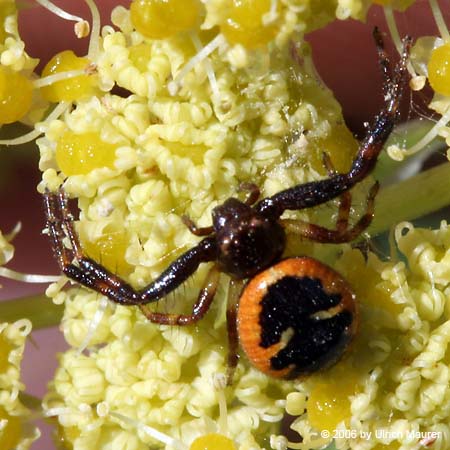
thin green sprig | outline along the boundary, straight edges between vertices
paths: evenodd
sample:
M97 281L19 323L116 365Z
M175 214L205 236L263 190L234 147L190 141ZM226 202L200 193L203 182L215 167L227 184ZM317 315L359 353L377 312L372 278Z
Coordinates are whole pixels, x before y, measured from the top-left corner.
M406 221L410 221L443 208L450 204L450 191L449 187L450 171L450 163L445 163L416 175L410 178L382 189L378 195L376 200L374 220L368 230L369 234L373 236L387 230L393 225L399 222Z
M59 325L61 321L63 313L63 305L56 305L43 294L36 295L0 302L0 320L3 322L7 322L12 323L20 319L27 318L32 322L33 330Z

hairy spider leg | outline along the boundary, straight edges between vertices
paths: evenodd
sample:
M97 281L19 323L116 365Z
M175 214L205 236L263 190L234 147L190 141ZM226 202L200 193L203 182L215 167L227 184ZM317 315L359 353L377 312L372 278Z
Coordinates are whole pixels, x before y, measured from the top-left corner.
M44 194L44 203L47 220L47 227L50 237L55 255L62 271L65 275L83 285L113 299L119 303L126 304L134 304L133 301L136 294L130 286L118 277L108 271L91 259L84 256L75 231L73 227L73 217L70 213L64 191L60 190L57 194L46 191ZM71 245L71 249L66 248L62 239L67 236ZM73 261L76 261L78 265L74 265Z
M285 210L300 210L322 204L339 196L369 175L375 166L377 158L392 130L397 119L401 97L407 83L408 73L406 66L412 39L406 36L403 40L403 48L402 55L394 70L393 75L386 84L385 106L376 117L361 145L348 173L336 174L327 179L307 183L287 189L260 201L255 206L255 211L275 221L282 215ZM382 46L381 36L377 35L376 42L377 46ZM377 53L383 58L388 58L383 49ZM383 66L389 67L389 62L384 62Z
M213 238L204 238L199 244L183 254L177 259L152 283L140 291L136 291L128 283L99 264L84 255L78 242L73 226L73 218L69 211L64 192L60 190L57 194L45 192L44 197L45 210L47 217L47 224L55 255L63 273L75 281L106 296L115 302L124 305L135 305L144 304L159 300L178 287L197 270L198 266L203 262L213 261L216 256L215 242ZM69 239L72 250L67 249L62 241L66 235Z
M352 196L350 191L346 191L340 196L338 212L338 215L336 223L336 231L341 232L345 231L347 229L349 221L351 206Z
M62 189L57 192L57 202L61 215L61 219L62 227L65 231L68 237L74 253L75 258L79 259L83 257L82 251L78 236L74 229L73 220L73 216L70 212L68 205L66 194Z
M58 209L56 200L57 196L46 191L43 196L44 200L44 208L47 220L46 223L46 230L51 240L53 251L61 271L69 264L70 264L74 257L73 250L68 248L63 245L63 240L66 234L62 227L62 220L56 215Z
M350 212L351 208L352 196L350 191L346 191L340 195L339 202L338 215L336 223L336 231L342 232L347 229L349 220ZM336 175L337 173L329 156L326 152L323 155L323 162L329 176L330 177Z
M237 325L237 309L240 295L244 284L243 280L230 279L228 292L227 303L226 316L228 343L227 372L227 384L231 385L232 383L234 372L239 360L239 341Z
M358 237L371 223L374 213L375 198L380 185L376 182L370 189L367 199L366 212L356 223L353 227L348 228L348 213L346 208L343 217L340 210L335 230L331 229L314 224L305 221L293 219L280 219L280 224L284 227L287 232L299 235L305 238L316 242L325 243L341 243L350 242Z
M375 198L379 188L377 181L372 187L368 194L365 213L352 228L348 228L352 197L350 191L346 191L340 195L339 200L338 216L336 222L336 228L332 230L322 226L317 225L298 219L280 219L280 224L284 227L287 232L299 235L304 238L322 243L339 243L350 242L360 235L370 224L373 218ZM323 157L323 161L329 176L335 176L336 172L328 154L324 153Z
M220 277L220 272L217 266L215 265L209 270L197 300L193 306L191 314L176 314L153 312L147 309L146 305L138 305L147 319L154 323L166 325L177 325L181 326L193 324L202 318L207 313L216 293Z
M378 27L375 27L373 31L373 37L375 41L376 45L376 49L378 54L378 59L384 81L382 87L384 96L389 95L388 87L392 82L391 76L392 74L392 70L390 60L385 50L384 45L383 39Z
M354 161L352 167L347 175L351 182L351 187L366 177L374 168L377 162L377 158L392 130L398 118L401 97L406 87L409 76L407 68L407 64L412 41L412 37L406 36L403 40L403 48L401 57L398 63L395 67L391 76L386 74L383 69L382 72L384 78L383 89L385 102L385 107L377 116L374 124L369 131L362 143ZM376 27L373 34L376 44L380 64L382 68L390 69L390 61L384 49L383 38Z

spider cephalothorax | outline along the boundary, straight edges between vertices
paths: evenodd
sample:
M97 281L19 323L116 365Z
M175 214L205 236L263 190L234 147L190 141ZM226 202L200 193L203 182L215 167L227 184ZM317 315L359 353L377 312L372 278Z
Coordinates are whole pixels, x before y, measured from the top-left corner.
M350 170L346 173L335 173L327 157L323 158L330 174L326 179L298 185L258 201L260 191L254 184L246 183L240 187L250 193L244 202L231 197L213 209L211 226L199 228L188 217L183 217L184 222L194 235L205 236L199 243L176 259L157 279L141 290L137 290L93 260L84 255L73 226L64 191L44 194L48 230L57 260L63 273L83 285L94 290L123 305L139 305L148 319L155 323L175 325L184 325L196 322L207 312L216 292L220 271L228 274L233 281L251 279L241 295L241 300L229 298L227 315L230 344L230 365L236 365L237 321L242 347L257 367L275 376L292 377L308 373L336 362L357 329L357 308L350 288L341 276L323 264L309 258L295 258L279 261L285 249L286 231L319 242L339 243L352 241L366 229L372 219L374 203L378 185L374 185L368 195L366 212L353 226L349 226L350 196L349 190L368 175L375 166L378 155L392 130L398 114L399 102L407 80L406 62L411 39L405 38L402 57L390 75L390 65L377 29L374 34L384 77L384 95L386 103L361 143ZM190 277L202 263L213 262L191 314L183 315L150 311L142 306L158 300L174 290ZM341 201L335 230L297 220L281 219L285 210L300 210L322 204L338 197ZM69 237L71 248L64 247L63 236ZM230 288L231 295L237 291Z
M245 204L234 198L227 199L222 205L215 208L212 213L214 230L216 236L218 265L221 270L234 277L240 279L251 277L261 270L260 268L268 266L281 257L284 250L286 239L284 228L277 221L265 216L250 206L251 195ZM256 192L256 187L252 186L253 192Z

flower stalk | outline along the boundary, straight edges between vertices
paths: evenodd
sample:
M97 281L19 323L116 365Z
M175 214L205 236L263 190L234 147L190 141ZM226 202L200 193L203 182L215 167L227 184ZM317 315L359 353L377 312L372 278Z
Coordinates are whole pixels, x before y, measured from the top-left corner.
M39 294L6 301L0 302L0 317L2 321L12 323L20 319L27 318L32 322L33 330L54 326L58 325L61 321L63 313L63 307L60 305L56 305L45 296L45 294Z
M368 230L369 234L373 236L389 229L392 225L405 220L412 220L438 210L450 204L450 191L448 188L448 181L450 178L450 164L446 163L420 173L408 179L386 187L381 190L377 197L375 208L375 215L372 224Z

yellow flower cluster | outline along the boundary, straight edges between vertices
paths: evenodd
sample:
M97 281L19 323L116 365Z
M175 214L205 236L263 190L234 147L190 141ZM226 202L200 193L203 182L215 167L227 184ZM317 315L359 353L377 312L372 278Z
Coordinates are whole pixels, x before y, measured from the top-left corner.
M390 146L387 150L391 158L399 161L420 151L438 137L445 139L447 146L450 146L450 129L449 125L450 119L450 71L448 67L450 56L450 33L447 27L441 10L437 2L431 2L430 6L439 32L439 36L422 36L417 39L411 51L409 70L411 77L410 86L413 91L420 91L425 87L427 80L433 91L433 100L427 105L430 109L436 111L441 117L418 142L409 148L401 148L397 145ZM388 8L387 22L398 49L401 45L392 10Z
M19 35L17 24L17 12L14 0L4 0L0 5L0 125L14 122L20 119L29 124L34 124L42 115L44 109L38 93L34 91L30 77L39 60L28 57L25 46Z
M130 10L119 6L112 13L113 26L100 27L94 3L87 0L93 14L89 52L83 59L67 51L55 56L34 85L34 94L57 104L45 121L36 126L43 180L39 188L54 190L63 185L69 196L78 198L80 213L77 229L86 253L140 289L157 276L174 258L197 242L179 218L187 213L199 226L210 226L212 208L235 194L241 181L251 181L261 187L263 197L325 175L321 157L326 151L339 172L347 169L357 145L343 124L339 106L317 79L303 34L336 18L363 18L370 2L358 0L247 0L167 1L177 14L165 16L151 1L133 0ZM292 426L304 439L295 448L322 448L331 438L318 436L319 430L342 430L336 441L337 449L412 449L416 443L407 432L440 431L434 448L448 448L448 365L445 351L450 337L447 322L447 244L450 232L445 224L437 232L425 232L404 224L398 227L397 242L407 262L382 262L370 253L366 264L359 251L347 250L336 266L354 288L361 305L361 332L348 357L331 370L297 383L275 381L251 368L244 359L239 363L232 386L223 385L227 364L225 309L228 287L224 276L210 313L193 328L163 327L149 323L137 308L114 305L93 292L77 287L61 291L64 280L49 287L47 293L57 303L66 303L62 331L73 349L60 356L60 364L44 402L45 415L59 419L58 435L64 445L79 450L106 448L134 450L154 447L169 450L197 450L200 437L232 450L287 449L287 439L277 435L285 411L298 417ZM14 11L4 21L5 38L0 58L3 65L24 74L34 67L16 33ZM208 267L201 267L186 284L155 306L161 312L188 312L194 301ZM399 431L399 438L375 437L375 430ZM405 8L412 1L379 1L385 5ZM298 244L288 249L292 254L302 252ZM345 430L355 430L359 435L346 437ZM316 211L301 216L314 221ZM373 432L373 439L363 439L363 433ZM150 19L158 11L158 25Z
M405 222L396 226L395 235L398 247L402 254L388 262L383 262L370 252L366 263L360 251L348 249L335 266L352 285L360 303L361 313L360 331L348 356L329 371L315 376L297 385L298 392L287 397L287 410L301 412L306 409L306 413L291 426L305 438L300 449L321 448L329 439L318 438L318 430L328 430L330 438L334 436L336 449L390 449L413 450L428 437L435 439L432 449L447 449L450 443L450 431L448 424L450 402L448 346L450 341L450 311L448 303L450 284L450 226L444 221L438 230L417 229Z
M19 399L19 393L24 390L24 386L20 380L20 365L23 355L25 342L26 338L31 331L31 324L27 319L23 319L11 324L5 323L0 323L0 447L6 449L11 449L24 450L29 448L32 443L39 437L40 433L36 428L27 423L29 415L29 410L25 408Z
M103 27L97 53L90 53L101 94L77 98L75 107L47 125L44 136L38 140L44 185L53 190L63 183L69 195L79 198L80 216L77 228L87 252L115 272L126 277L135 287L142 287L158 275L175 257L197 241L179 220L186 213L201 226L210 225L212 208L235 193L240 181L251 181L261 186L264 196L273 194L284 188L325 175L321 154L327 150L337 170L344 170L351 160L357 145L343 124L339 106L325 88L317 83L308 47L301 39L301 32L309 27L307 19L318 9L330 21L338 4L299 2L280 3L280 31L270 46L250 49L213 36L223 2L206 2L205 30L153 40L136 31L129 11L118 6L111 16L118 29ZM290 383L272 381L249 367L247 362L240 363L232 386L216 389L214 378L226 372L227 351L224 312L228 287L224 280L210 313L195 328L165 328L148 323L137 309L112 305L82 288L60 291L60 284L47 289L55 302L67 305L62 328L68 342L77 349L61 355L59 367L45 402L48 415L58 416L61 437L79 449L101 448L103 442L114 442L116 448L138 449L157 444L149 426L189 447L196 438L216 432L228 435L240 450L266 447L265 439L277 433ZM159 311L189 311L208 268L201 267L190 282L156 306ZM361 5L354 4L347 14L362 14ZM218 410L220 396L225 396L226 413ZM114 85L124 91L118 95L110 91ZM215 424L222 416L226 431ZM131 431L122 420L132 420ZM211 51L211 41L219 44ZM166 442L166 449L177 448Z
M221 396L227 399L228 411L225 417L227 434L234 439L242 449L259 448L254 438L274 434L283 415L283 399L288 391L289 383L280 383L270 379L253 369L239 367L233 386L217 388L214 383L217 375L226 373L226 337L224 327L214 325L215 318L211 313L196 329L186 328L158 327L150 323L135 309L119 306L113 309L108 307L95 330L91 332L88 356L73 350L60 356L60 364L45 404L50 414L58 414L59 423L64 426L63 437L71 441L75 448L86 449L101 448L100 442L123 442L127 449L142 449L158 444L142 425L150 426L187 445L199 436L218 431L219 411L217 410ZM82 299L72 291L66 302L68 308L63 326L67 341L75 347L83 346L88 332L85 321L92 321L98 309L98 297L91 293L85 294ZM130 430L117 415L133 420L135 424Z

